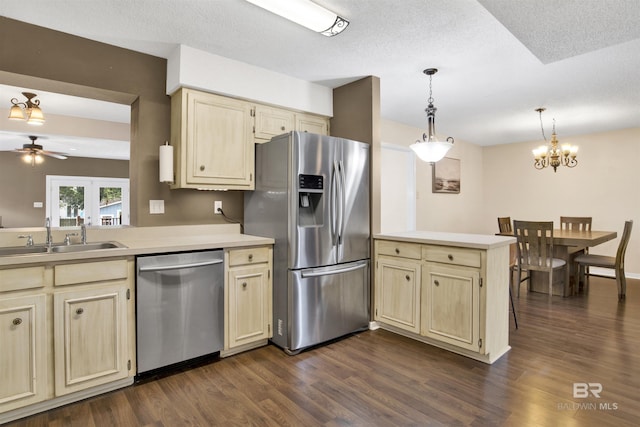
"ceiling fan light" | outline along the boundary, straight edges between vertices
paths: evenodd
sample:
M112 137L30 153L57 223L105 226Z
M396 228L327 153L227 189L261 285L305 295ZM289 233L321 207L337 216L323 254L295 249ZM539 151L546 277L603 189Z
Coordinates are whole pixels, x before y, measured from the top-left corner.
M10 113L8 118L11 120L24 120L25 118L22 110L20 106L16 105L13 105L10 110Z
M39 107L35 106L30 109L30 110L28 114L27 123L31 125L39 125L37 126L44 124L45 120L42 111Z

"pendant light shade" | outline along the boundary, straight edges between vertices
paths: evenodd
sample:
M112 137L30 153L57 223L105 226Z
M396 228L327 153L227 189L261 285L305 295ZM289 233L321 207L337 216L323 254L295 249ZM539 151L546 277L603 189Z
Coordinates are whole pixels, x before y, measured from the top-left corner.
M410 147L422 161L434 163L442 159L453 146L454 139L451 137L446 138L446 141L439 141L436 136L435 131L435 113L437 109L433 104L431 80L433 75L439 70L433 68L429 68L423 71L429 78L429 94L428 105L425 111L427 113L428 127L427 132L423 134L423 139L415 142Z

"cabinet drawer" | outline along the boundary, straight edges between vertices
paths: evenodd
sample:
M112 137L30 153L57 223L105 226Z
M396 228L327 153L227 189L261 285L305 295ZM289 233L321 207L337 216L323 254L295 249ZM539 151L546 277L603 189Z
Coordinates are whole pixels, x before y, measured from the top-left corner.
M269 262L269 254L270 252L268 247L257 247L253 248L239 249L229 250L229 266L244 265L248 264L265 263Z
M12 291L44 287L46 283L45 268L44 266L31 267L15 268L0 270L0 292Z
M377 240L377 255L386 255L406 258L415 259L421 259L421 245L419 244L400 242L381 240Z
M459 265L480 268L481 264L481 254L479 250L450 247L426 246L423 248L424 260L429 261L453 265Z
M57 286L93 282L113 280L126 279L128 275L127 261L124 259L70 264L56 265L54 269L54 285Z

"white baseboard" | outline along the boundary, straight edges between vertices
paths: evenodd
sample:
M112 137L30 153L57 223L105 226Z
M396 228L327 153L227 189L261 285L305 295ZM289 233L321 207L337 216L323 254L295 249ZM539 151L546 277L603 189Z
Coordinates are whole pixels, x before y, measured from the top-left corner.
M370 321L369 324L369 329L371 330L375 330L380 328L380 326L377 321Z
M591 275L601 276L606 277L615 278L615 274L614 270L609 269L605 268L594 267L590 267L589 270ZM625 277L631 279L640 279L640 273L635 273L625 272Z

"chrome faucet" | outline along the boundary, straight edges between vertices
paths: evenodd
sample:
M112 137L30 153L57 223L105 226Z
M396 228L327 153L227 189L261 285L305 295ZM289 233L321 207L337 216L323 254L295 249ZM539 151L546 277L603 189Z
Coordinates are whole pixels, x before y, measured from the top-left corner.
M49 217L46 217L45 221L46 233L46 239L45 244L47 247L51 247L53 243L53 241L51 233L51 222Z
M26 246L34 246L34 241L32 235L28 234L30 235L19 235L18 238L26 238L27 240Z
M81 224L81 242L82 244L86 244L87 243L86 234L86 226L83 222L83 224Z

